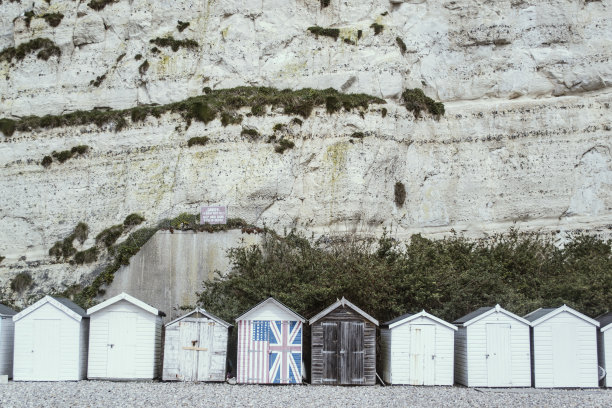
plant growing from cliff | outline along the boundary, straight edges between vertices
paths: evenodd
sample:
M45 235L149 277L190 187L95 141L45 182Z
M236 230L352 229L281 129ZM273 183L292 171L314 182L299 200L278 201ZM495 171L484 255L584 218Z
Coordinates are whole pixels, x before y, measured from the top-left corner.
M180 32L184 31L188 26L189 28L190 23L188 22L184 22L179 20L177 23L177 30Z
M4 256L0 256L0 263L6 258Z
M39 17L43 19L47 22L47 24L52 27L57 27L61 22L64 16L63 14L59 13L46 13L42 15Z
M321 8L325 8L329 6L331 1L332 0L320 0L320 2Z
M397 206L401 208L405 202L406 196L406 192L404 184L399 181L395 183L394 188L394 201L396 205Z
M359 132L354 132L349 136L352 138L362 139L366 136L365 135L363 132L357 131Z
M88 7L89 7L94 10L99 11L103 9L108 5L112 3L118 2L120 0L92 0L88 3Z
M236 87L238 88L212 90L207 94L194 97L179 102L158 106L139 106L124 110L104 110L78 111L62 115L30 116L14 121L7 119L0 119L0 128L6 127L21 131L29 131L40 128L47 129L61 127L94 124L100 127L111 124L116 132L127 126L126 117L132 117L133 121L142 120L149 116L159 117L167 111L181 115L190 124L193 119L207 123L225 112L240 121L236 111L241 108L259 105L282 108L286 115L299 115L305 118L309 117L315 107L320 106L326 106L328 98L333 95L347 112L355 109L366 110L370 104L384 104L385 100L365 94L345 94L332 89L317 90L308 88L297 90L281 90L264 87ZM148 62L144 61L143 66L148 69ZM147 69L142 69L140 73L144 73Z
M407 50L407 47L403 40L399 37L396 37L396 42L398 45L402 54L405 54Z
M146 60L139 66L138 70L140 75L143 76L148 70L150 65L149 64L148 60Z
M150 43L154 44L160 47L171 48L175 52L181 48L190 49L196 49L200 46L196 41L191 39L181 40L177 40L170 36L171 37L158 37L150 40Z
M374 24L371 24L370 28L373 28L376 36L383 32L384 28L384 26L380 24L376 23L372 23Z
M82 244L86 240L89 232L89 228L87 224L80 222L76 226L71 234L63 240L57 241L49 251L49 255L54 256L58 260L63 257L65 261L77 252L73 245L74 239L78 240Z
M434 100L426 96L421 89L416 88L414 89L407 89L402 94L402 99L406 108L414 114L415 118L419 118L422 111L426 110L431 114L437 117L444 115L445 111L443 103L434 101Z
M381 113L381 115L384 119L387 116L388 112L389 111L385 108L382 108Z
M283 154L285 150L290 149L291 149L295 146L294 142L291 141L286 139L281 139L278 144L274 147L276 153Z
M77 265L93 263L93 262L97 261L99 249L95 246L83 251L76 252L74 256L74 261Z
M0 130L4 135L8 137L12 136L16 128L16 123L14 120L8 119L4 118L6 119L0 119Z
M258 139L260 135L259 133L256 129L248 128L243 128L241 134L242 136L246 136L248 138L252 140Z
M97 79L90 81L90 85L92 85L95 87L99 87L101 84L106 78L107 73L106 75L106 73L102 75L95 78Z
M226 112L222 112L221 117L221 122L224 127L225 127L231 124L237 124L235 125L242 123L243 119L243 117L244 116L233 113Z
M318 38L320 36L326 36L334 39L336 41L340 34L340 30L335 28L325 28L318 26L313 26L306 29L313 34Z
M134 58L136 61L140 61L138 60L142 59L142 54L139 53L135 55Z
M125 228L123 224L118 224L105 229L99 233L96 237L96 243L98 244L102 243L106 248L110 248L117 240L123 233Z
M193 137L188 140L188 147L191 147L195 145L205 145L208 143L209 139L208 137L204 136L202 137Z
M52 56L61 57L61 50L50 40L46 38L36 38L21 44L17 47L10 47L5 49L0 52L0 62L3 61L10 62L14 59L20 61L24 59L26 55L38 51L36 55L38 59L47 60Z
M44 167L48 167L52 162L54 157L59 163L63 163L71 158L77 155L82 155L86 154L89 150L89 146L85 145L79 145L73 147L69 150L57 152L56 151L52 152L51 156L45 156L41 163Z
M139 225L146 220L145 219L145 218L139 214L136 213L132 213L125 218L123 222L124 227L128 228L133 227Z
M31 275L26 272L21 272L15 276L11 281L10 286L12 291L20 293L28 289L32 286L33 281Z

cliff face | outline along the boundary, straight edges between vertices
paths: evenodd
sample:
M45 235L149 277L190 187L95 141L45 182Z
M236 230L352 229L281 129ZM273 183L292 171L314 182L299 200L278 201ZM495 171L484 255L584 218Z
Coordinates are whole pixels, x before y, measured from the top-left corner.
M612 4L609 0L415 1L385 0L333 0L324 9L318 0L131 1L97 2L59 0L3 1L0 5L0 51L25 44L36 38L49 38L62 54L39 60L37 50L20 57L0 59L0 117L13 119L95 109L124 109L146 104L166 104L204 93L205 88L220 89L246 85L296 89L332 87L347 93L366 93L387 100L370 108L330 114L320 107L301 123L277 108L268 109L263 116L252 115L247 107L237 112L245 116L241 124L222 125L219 119L188 124L178 114L168 113L123 127L90 125L21 131L0 139L0 257L0 297L17 299L8 286L17 272L30 272L36 283L30 293L61 289L76 282L86 282L101 263L79 266L56 262L47 251L82 221L88 223L91 237L76 249L92 247L95 235L134 212L144 214L148 224L209 204L227 205L231 216L279 230L294 227L322 235L336 230L378 235L385 228L402 239L416 232L438 237L453 230L474 236L506 230L516 223L522 230L561 231L583 230L609 236L612 219L612 61ZM407 88L422 88L428 96L445 103L446 115L437 119L426 113L417 118L401 104L400 95ZM90 151L62 163L41 166L42 157L79 145L89 145ZM269 136L293 141L296 146L281 153L276 152ZM337 39L308 32L310 26L339 28ZM396 182L405 186L405 202L399 206L395 199ZM187 147L190 137L208 137L207 145ZM259 138L244 137L243 129L256 129ZM63 16L57 26L50 15Z

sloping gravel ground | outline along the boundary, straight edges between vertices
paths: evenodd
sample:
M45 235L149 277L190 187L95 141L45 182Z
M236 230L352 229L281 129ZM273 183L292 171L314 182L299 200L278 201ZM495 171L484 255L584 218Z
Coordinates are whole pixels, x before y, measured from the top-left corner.
M181 383L83 381L64 383L12 383L0 385L0 408L43 407L261 407L270 406L289 407L487 407L612 407L612 390L597 389L573 390L497 389L472 389L460 387L407 387L403 386L345 387L319 386L271 386Z

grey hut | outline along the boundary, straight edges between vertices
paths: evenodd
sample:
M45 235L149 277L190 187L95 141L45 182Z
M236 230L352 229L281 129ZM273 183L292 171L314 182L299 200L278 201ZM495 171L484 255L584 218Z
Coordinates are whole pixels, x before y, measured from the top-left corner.
M312 342L311 348L312 356L311 380L312 384L369 385L374 385L376 380L376 329L378 321L344 298L339 300L315 316L310 319Z
M14 324L12 318L17 312L4 305L0 304L0 376L7 375L9 379L12 377L13 365L13 350Z
M194 310L166 324L163 367L163 381L225 381L225 375L228 339L228 332L232 325L200 308Z

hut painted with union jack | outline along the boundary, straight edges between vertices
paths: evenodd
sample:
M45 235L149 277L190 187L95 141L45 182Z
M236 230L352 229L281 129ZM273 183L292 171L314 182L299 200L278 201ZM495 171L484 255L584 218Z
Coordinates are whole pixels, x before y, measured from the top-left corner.
M237 382L245 384L298 384L302 382L302 343L304 318L273 298L267 298L240 316L236 320L238 328L237 355Z

